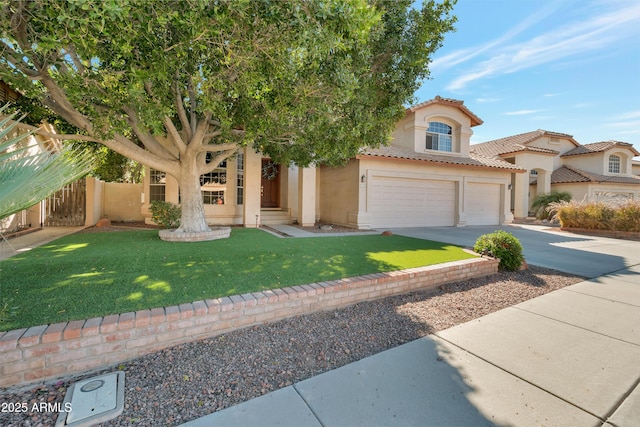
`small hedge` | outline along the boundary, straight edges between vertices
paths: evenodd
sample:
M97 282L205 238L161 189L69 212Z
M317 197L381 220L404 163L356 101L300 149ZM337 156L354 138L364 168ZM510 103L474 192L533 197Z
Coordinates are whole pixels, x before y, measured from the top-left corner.
M600 200L562 202L551 204L550 208L559 220L562 227L601 230L608 230L628 232L640 232L640 201L627 199L613 198Z
M515 271L520 268L524 259L522 252L522 247L518 239L510 233L500 230L498 230L492 233L483 235L477 239L473 248L476 253L483 254L487 251L493 256L500 259L499 269L509 271Z
M570 193L564 192L553 191L549 193L543 193L535 196L532 203L532 208L535 213L536 218L542 220L547 219L551 219L551 214L548 209L550 205L556 203L564 201L569 202L572 197Z
M156 200L151 202L150 209L152 215L151 218L157 224L165 228L170 229L176 228L180 226L181 208L178 206L169 202Z

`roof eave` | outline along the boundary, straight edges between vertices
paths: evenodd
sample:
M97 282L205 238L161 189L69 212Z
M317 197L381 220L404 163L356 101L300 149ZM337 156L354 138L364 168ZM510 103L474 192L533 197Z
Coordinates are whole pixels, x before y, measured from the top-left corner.
M435 163L440 165L470 169L476 169L485 170L487 169L504 171L516 173L526 173L528 170L517 168L510 168L485 165L474 165L451 163L441 161L425 159L416 159L370 154L360 154L355 157L358 161L364 158L373 158L385 160L402 161L418 163L426 162L431 163Z

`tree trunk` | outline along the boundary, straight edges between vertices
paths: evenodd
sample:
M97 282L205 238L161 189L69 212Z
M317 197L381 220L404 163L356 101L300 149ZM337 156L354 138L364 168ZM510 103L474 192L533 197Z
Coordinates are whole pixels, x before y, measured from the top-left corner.
M189 162L183 161L182 166L181 175L179 181L181 212L181 225L175 232L201 232L209 230L205 217L204 207L201 193L200 178L195 161Z

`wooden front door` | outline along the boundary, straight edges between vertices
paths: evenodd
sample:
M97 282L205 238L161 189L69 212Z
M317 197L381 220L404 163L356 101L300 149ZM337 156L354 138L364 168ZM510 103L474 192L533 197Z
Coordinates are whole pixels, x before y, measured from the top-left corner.
M262 159L261 180L261 208L275 208L279 207L280 185L280 165L274 163L269 159Z

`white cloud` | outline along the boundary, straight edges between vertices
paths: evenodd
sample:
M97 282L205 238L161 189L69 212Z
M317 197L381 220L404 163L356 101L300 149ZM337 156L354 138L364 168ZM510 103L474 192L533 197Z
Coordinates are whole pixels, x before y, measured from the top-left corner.
M497 102L502 100L499 98L476 98L475 102L476 101L478 103L484 103Z
M640 119L640 110L636 111L632 111L621 115L616 117L617 120L621 120L636 119L636 118Z
M608 127L633 127L640 128L640 120L631 120L627 121L622 121L610 122L605 125Z
M432 61L429 67L432 73L442 71L464 62L468 61L495 47L507 42L520 33L533 26L544 19L555 11L560 6L556 5L548 5L536 13L527 17L526 19L507 31L504 35L481 46L463 49L458 50L442 57L436 58Z
M453 80L446 88L450 90L462 89L470 82L495 75L511 73L540 65L581 55L608 48L621 39L629 36L628 32L639 32L637 23L640 19L640 4L634 2L622 6L608 13L604 13L600 10L594 12L594 15L581 22L568 22L563 26L523 42L508 44L511 38L532 24L537 19L529 18L508 32L504 36L477 49L467 49L456 51L442 58L437 65L441 67L452 66L472 59L488 51L492 54L480 62L466 66L467 72Z
M536 113L540 111L541 110L519 110L517 111L505 112L504 115L510 115L508 116L519 115L527 115Z

